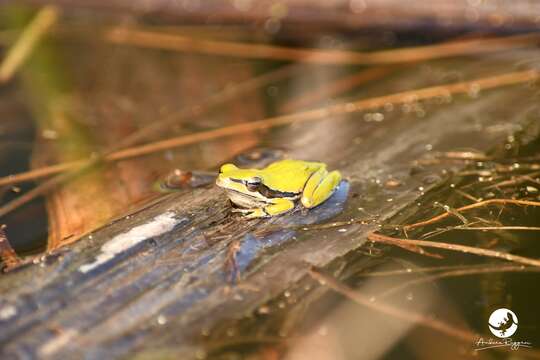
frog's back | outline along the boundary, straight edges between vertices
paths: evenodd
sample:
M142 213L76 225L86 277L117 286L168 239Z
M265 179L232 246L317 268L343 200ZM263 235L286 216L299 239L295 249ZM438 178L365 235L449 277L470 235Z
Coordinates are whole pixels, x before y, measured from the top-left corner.
M272 163L263 170L265 182L265 184L278 191L300 193L303 189L306 182L313 173L326 165L323 163L287 159Z
M285 159L273 163L267 166L265 170L278 173L283 172L289 172L287 173L297 172L301 173L303 172L311 174L313 171L318 169L326 165L323 163L289 159Z

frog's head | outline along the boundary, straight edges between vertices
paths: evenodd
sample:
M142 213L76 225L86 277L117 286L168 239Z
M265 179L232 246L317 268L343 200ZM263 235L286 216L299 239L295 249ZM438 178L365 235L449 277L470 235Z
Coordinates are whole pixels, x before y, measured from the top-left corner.
M219 187L239 193L243 195L263 200L267 199L258 191L263 183L260 171L255 169L241 169L232 164L226 164L221 167L219 175L216 181L216 183Z

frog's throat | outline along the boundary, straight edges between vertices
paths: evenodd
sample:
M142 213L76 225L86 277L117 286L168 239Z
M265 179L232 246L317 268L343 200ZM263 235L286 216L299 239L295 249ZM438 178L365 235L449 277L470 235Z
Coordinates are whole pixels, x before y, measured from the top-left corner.
M247 208L256 208L263 207L270 203L269 201L265 201L264 199L255 197L250 195L233 190L227 188L227 195L231 201L231 202L240 207Z

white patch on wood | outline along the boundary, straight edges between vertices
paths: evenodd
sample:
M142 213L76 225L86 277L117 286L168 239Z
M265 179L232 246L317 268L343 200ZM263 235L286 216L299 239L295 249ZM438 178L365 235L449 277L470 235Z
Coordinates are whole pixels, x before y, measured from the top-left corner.
M17 313L17 309L15 306L11 305L7 305L5 306L0 308L0 320L6 320L16 315Z
M172 212L167 212L156 217L151 221L142 225L137 226L125 233L116 236L101 247L101 252L96 258L94 262L85 264L79 267L79 271L83 273L87 273L102 264L114 258L116 255L125 251L141 242L150 238L158 236L171 230L182 220L175 217L177 216Z

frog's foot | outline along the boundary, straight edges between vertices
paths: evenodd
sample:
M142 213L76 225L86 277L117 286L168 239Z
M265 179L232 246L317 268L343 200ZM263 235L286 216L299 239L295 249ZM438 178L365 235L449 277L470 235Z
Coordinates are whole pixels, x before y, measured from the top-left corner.
M245 218L249 219L256 218L269 217L270 215L265 212L264 209L260 208L253 208L249 209L239 208L234 208L233 207L232 212L237 212L242 214Z
M269 217L283 214L293 209L295 205L294 201L286 199L280 198L272 199L273 203L268 205L263 208L251 208L247 209L243 208L233 208L232 211L234 212L238 212L244 215L244 217L250 219L254 218L258 218Z
M337 171L327 172L325 168L322 168L311 176L305 186L302 196L301 201L304 207L311 208L318 206L329 198L334 192L338 186L342 178L340 173Z
M287 212L293 209L295 205L294 201L289 200L284 198L276 198L271 200L274 202L270 205L269 205L264 208L265 213L269 215L270 216L274 216L282 214Z

